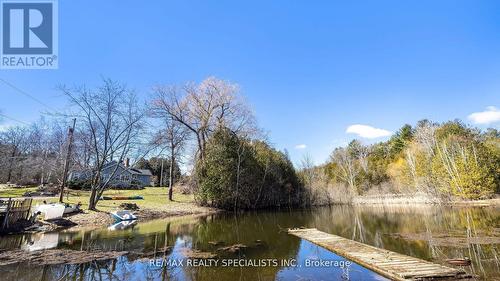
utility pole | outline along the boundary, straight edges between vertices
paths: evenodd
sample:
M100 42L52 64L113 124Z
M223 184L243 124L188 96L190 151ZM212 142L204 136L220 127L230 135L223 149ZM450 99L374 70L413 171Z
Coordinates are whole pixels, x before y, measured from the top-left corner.
M163 187L163 173L164 165L163 167L164 159L162 158L161 157L162 161L161 159L161 164L160 179L160 187Z
M73 142L73 136L76 122L76 118L74 118L73 121L73 126L69 128L68 129L68 143L66 157L64 165L64 168L62 182L60 190L60 194L59 201L61 204L63 201L64 188L66 184L68 170L69 170L70 159L71 157L71 153Z

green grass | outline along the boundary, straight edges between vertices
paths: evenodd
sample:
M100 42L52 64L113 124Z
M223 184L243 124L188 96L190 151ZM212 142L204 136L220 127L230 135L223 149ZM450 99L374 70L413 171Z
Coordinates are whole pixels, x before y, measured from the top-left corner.
M119 205L126 202L129 203L136 203L141 208L165 210L166 209L176 209L182 205L189 205L194 203L194 199L192 195L174 194L174 202L168 201L167 188L149 187L142 190L108 190L104 192L104 196L134 196L138 195L144 197L144 200L100 200L97 206L98 210L108 211L117 209ZM65 202L72 203L76 203L81 202L83 208L87 208L90 192L86 191L70 191L69 196L64 197Z
M141 190L108 190L104 192L104 196L133 196L138 195L144 197L144 200L101 200L98 202L97 209L101 211L110 211L119 209L119 205L126 202L129 203L135 203L142 209L150 209L176 212L177 211L184 211L199 207L195 204L193 195L184 195L174 191L174 201L168 201L168 191L166 188L154 187L148 187ZM64 202L74 204L79 202L82 203L82 208L87 209L90 195L90 191L80 191L70 190L68 194L64 196ZM12 188L0 187L0 197L21 197L26 191L35 191L37 188ZM34 205L44 200L48 202L58 202L58 197L47 199L36 199L36 196L34 199Z
M0 185L0 197L22 197L25 192L31 192L36 191L37 188L35 187L23 188L17 188L7 187L7 185Z

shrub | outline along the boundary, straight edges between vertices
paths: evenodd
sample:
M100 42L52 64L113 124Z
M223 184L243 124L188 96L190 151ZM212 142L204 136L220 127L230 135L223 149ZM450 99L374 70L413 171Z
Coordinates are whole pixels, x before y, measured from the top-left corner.
M72 180L68 182L68 186L70 189L77 190L89 190L91 187L91 180Z

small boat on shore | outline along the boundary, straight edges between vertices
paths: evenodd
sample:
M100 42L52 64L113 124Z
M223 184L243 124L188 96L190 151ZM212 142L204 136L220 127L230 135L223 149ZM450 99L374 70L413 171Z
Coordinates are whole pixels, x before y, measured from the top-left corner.
M121 221L128 221L135 220L138 218L131 212L126 210L123 210L119 211L111 212L112 217L116 219L114 220Z

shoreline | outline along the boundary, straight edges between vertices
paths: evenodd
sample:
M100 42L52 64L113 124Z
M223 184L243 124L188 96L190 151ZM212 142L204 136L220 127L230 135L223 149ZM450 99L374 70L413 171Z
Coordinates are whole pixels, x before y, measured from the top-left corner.
M396 194L374 195L354 196L349 204L354 205L436 205L454 207L487 207L500 206L500 198L496 197L496 198L472 200L462 199L451 199L447 198L445 199L437 197L432 197L422 193L418 194Z
M148 188L133 190L117 190L111 189L106 191L104 195L109 196L121 196L125 197L136 196L141 196L142 200L100 200L97 206L97 211L92 211L87 209L90 192L86 190L69 190L64 199L64 202L70 204L81 204L81 211L64 215L62 219L48 220L50 221L36 220L33 224L24 219L19 221L8 229L1 231L0 235L10 235L32 233L41 233L53 231L76 231L86 229L106 228L116 222L109 214L113 211L133 208L137 208L137 210L131 210L138 218L139 222L147 221L157 219L190 215L209 215L221 211L214 208L198 206L192 194L184 194L174 191L174 201L168 200L168 194L166 188L146 187ZM33 197L32 208L43 203L58 203L58 197L43 198L37 197ZM16 193L11 190L0 189L0 196L12 195Z
M68 215L60 219L45 221L38 221L29 226L23 225L16 226L0 234L0 236L19 235L34 233L44 233L58 231L89 231L110 226L111 225L116 222L115 220L108 211L97 211L83 210L77 213ZM224 210L206 207L197 207L186 211L172 210L159 210L148 208L144 208L133 212L137 217L139 222L146 222L159 219L177 217L179 218L191 216L206 216L216 214L221 212Z
M116 221L111 217L110 212L104 211L94 211L84 210L84 211L68 217L62 218L75 224L74 226L66 227L62 227L56 230L72 231L83 230L90 230L107 227L114 223ZM211 215L223 211L215 208L198 207L202 209L196 209L191 211L165 210L158 210L146 208L141 209L133 212L138 217L138 222L145 222L163 218L180 217L196 215Z
M436 206L459 207L500 207L500 198L477 200L453 200L441 201L437 200L431 201L422 201L414 200L414 197L408 197L400 196L401 200L389 200L386 198L379 198L375 201L372 197L370 201L353 201L349 203L333 203L330 205L337 205L339 204L357 206L399 206L403 205L408 206ZM64 218L76 225L68 227L63 227L57 230L71 231L82 230L82 229L89 230L105 227L111 225L115 220L111 217L110 212L104 211L96 211L82 210L84 211ZM188 210L161 210L149 208L143 208L134 212L138 218L138 222L145 222L165 218L191 216L193 215L200 216L211 215L223 212L225 210L208 207L197 206ZM361 196L357 199L366 199L367 197ZM322 207L320 206L312 206L309 208Z

